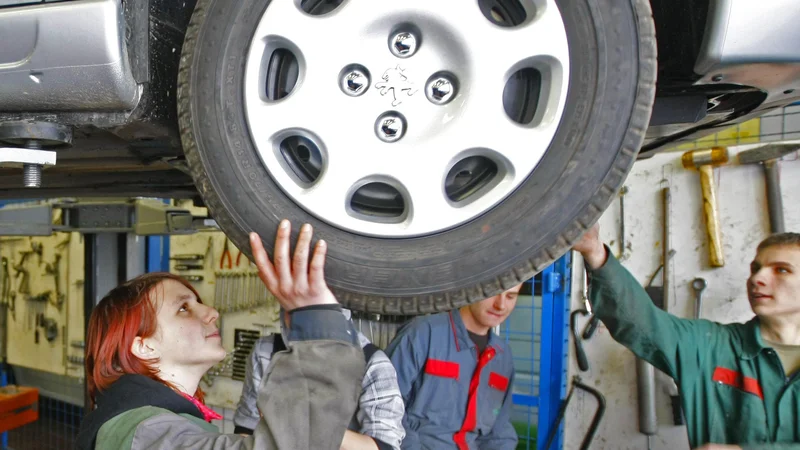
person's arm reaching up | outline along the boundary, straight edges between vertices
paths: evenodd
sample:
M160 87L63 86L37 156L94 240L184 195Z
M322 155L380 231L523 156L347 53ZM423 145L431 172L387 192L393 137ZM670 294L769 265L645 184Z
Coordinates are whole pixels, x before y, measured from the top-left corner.
M290 229L288 221L283 221L279 227L274 254L274 266L269 260L257 235L251 234L251 247L261 278L282 306L291 316L289 335L284 337L288 350L274 355L269 374L259 393L258 404L264 416L255 431L255 448L280 449L324 449L337 450L356 408L365 367L363 352L358 344L357 334L351 322L342 315L340 306L325 283L324 268L326 245L324 241L318 242L309 266L309 249L312 235L310 225L304 225L299 234L293 260L289 259Z
M636 355L677 380L680 372L677 367L697 366L714 345L708 340L724 337L724 333L714 332L723 328L709 321L680 319L656 307L642 286L608 251L599 238L599 227L595 224L573 248L581 253L590 272L591 280L589 297L594 313L605 324L614 339L632 351Z
M274 355L267 378L260 386L257 404L263 414L252 436L226 435L210 431L190 419L174 414L159 414L132 427L128 435L131 450L228 450L287 450L306 449L337 450L356 408L365 366L363 352L358 344L356 330L341 312L341 307L325 284L323 270L325 254L325 243L317 244L309 270L308 261L311 232L310 227L304 227L298 239L293 261L289 259L290 232L288 222L284 222L279 229L275 247L274 265L270 262L258 236L253 233L250 240L254 258L261 278L283 308L292 315L286 351Z

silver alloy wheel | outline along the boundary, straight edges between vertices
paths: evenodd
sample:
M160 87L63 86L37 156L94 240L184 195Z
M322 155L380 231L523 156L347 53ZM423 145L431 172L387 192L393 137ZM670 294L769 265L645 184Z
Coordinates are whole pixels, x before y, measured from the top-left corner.
M522 0L526 19L514 27L494 24L495 9L487 16L478 5L481 1L439 0L434 8L429 0L382 1L377 8L375 0L345 0L334 10L318 16L303 12L300 0L272 0L261 19L249 48L244 87L245 110L253 142L267 170L284 192L308 212L337 227L368 236L405 237L426 235L449 229L481 215L509 195L532 173L551 143L563 113L569 81L569 49L563 21L554 0ZM428 100L425 83L441 72L451 75L457 91L444 105ZM364 67L371 75L371 85L358 96L347 95L341 88L351 67ZM399 139L379 140L377 121L388 113L404 118L404 129ZM386 45L401 32L414 33L416 49L411 56L400 58ZM288 79L283 97L268 96L270 82ZM296 74L270 78L271 71L293 62ZM517 117L508 104L532 102L533 106ZM538 79L533 100L530 91L516 91L508 86L528 85ZM275 54L289 51L293 58L276 65Z

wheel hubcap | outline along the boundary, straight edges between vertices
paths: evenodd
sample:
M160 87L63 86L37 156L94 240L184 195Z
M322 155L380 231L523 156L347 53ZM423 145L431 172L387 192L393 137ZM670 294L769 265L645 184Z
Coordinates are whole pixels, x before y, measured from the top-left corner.
M551 143L564 109L569 77L569 50L563 22L554 0L477 0L477 4L455 0L438 0L433 8L428 0L407 0L376 9L371 0L273 0L265 11L251 42L245 74L245 111L253 141L268 172L289 197L308 212L333 225L360 234L384 237L424 236L458 226L492 209L529 177ZM460 15L447 14L459 9Z

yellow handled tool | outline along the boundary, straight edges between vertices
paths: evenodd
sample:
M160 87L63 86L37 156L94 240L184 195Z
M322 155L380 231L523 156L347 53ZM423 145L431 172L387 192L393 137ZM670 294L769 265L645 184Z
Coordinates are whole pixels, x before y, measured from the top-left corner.
M722 245L722 236L713 173L713 168L727 163L729 158L727 149L720 147L691 151L683 154L682 161L684 168L699 170L703 201L703 209L705 217L709 251L709 262L712 267L724 267L724 253Z

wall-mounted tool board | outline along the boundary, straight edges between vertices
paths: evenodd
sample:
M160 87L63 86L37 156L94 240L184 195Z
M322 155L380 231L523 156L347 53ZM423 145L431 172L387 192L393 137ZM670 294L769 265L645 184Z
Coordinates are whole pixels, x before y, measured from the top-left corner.
M8 279L5 278L5 267L0 267L0 303L7 305L7 360L9 364L79 378L83 378L84 302L83 286L84 260L82 236L78 233L58 233L45 237L0 237L0 261L7 261Z

